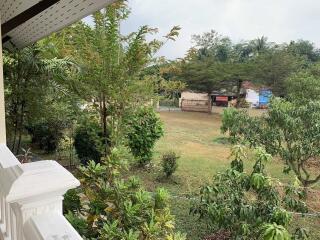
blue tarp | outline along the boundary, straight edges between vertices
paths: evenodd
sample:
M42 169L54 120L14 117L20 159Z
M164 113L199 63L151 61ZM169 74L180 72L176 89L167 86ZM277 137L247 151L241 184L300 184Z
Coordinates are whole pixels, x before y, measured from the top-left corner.
M271 90L266 90L267 89L263 90L260 90L259 95L259 105L261 106L265 106L269 104L272 94Z

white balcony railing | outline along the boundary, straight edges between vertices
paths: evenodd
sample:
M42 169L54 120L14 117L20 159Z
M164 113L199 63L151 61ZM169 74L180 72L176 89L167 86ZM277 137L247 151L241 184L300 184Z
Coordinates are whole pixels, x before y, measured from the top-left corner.
M79 181L69 172L55 161L44 161L21 164L6 146L5 144L0 144L0 240L75 240L82 239L69 223L63 216L62 206L63 196L67 190L74 188L79 186Z

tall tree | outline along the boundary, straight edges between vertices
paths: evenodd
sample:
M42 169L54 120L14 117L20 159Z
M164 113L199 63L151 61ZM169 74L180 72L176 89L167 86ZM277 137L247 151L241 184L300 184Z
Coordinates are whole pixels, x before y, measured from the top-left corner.
M289 53L282 49L278 50L274 50L260 55L254 60L252 71L250 74L254 80L256 82L264 86L269 87L272 89L273 94L280 96L284 95L285 91L285 80L292 74L298 71L305 65L301 58L299 58Z
M305 58L308 62L314 62L319 61L320 57L320 50L315 47L314 44L309 41L303 40L300 40L296 41L291 41L287 47L287 49L288 51L296 56Z
M43 113L46 106L45 102L46 102L48 91L51 89L60 90L57 83L59 80L67 78L67 73L75 65L67 58L46 58L43 54L44 50L38 45L34 45L21 50L17 50L10 52L5 52L4 57L4 75L6 86L6 112L8 120L9 140L11 149L14 153L18 153L20 151L22 135L25 129L26 121L31 121Z
M62 46L61 51L62 54L71 54L77 61L81 65L83 70L81 75L73 80L70 86L81 97L92 104L100 115L100 120L105 142L109 142L113 145L117 145L118 141L122 141L124 119L126 115L138 106L145 104L151 101L154 96L155 91L154 86L154 78L147 76L142 76L142 70L152 62L154 55L166 41L175 39L178 35L179 27L175 27L161 40L155 39L147 42L147 36L156 33L157 29L146 26L142 26L137 32L133 32L126 36L122 36L119 29L122 21L128 17L130 11L125 1L116 1L105 9L94 14L94 26L90 27L84 23L79 23L53 36L53 40L58 46ZM107 145L105 148L105 155L108 151Z
M250 45L252 49L254 54L258 55L264 53L270 49L271 45L268 41L268 38L264 36L257 38L249 42Z
M226 62L230 57L232 52L232 44L231 40L227 37L221 35L217 32L213 30L209 31L211 32L207 32L201 35L193 35L192 38L193 41L195 46L198 50L198 58L200 59L207 58L205 57L213 58L218 61L222 62Z

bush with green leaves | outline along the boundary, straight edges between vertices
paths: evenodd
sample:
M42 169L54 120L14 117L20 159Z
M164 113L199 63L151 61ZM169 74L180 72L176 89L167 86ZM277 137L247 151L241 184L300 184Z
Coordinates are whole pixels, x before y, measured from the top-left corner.
M319 171L314 171L313 166L319 163L320 151L320 101L305 101L304 104L294 101L288 101L283 99L273 98L267 111L262 117L252 117L245 111L238 111L234 109L228 109L223 113L221 129L223 133L229 133L232 143L244 143L248 144L252 147L259 146L264 146L267 152L275 156L279 156L285 163L285 172L293 171L301 183L305 186L309 186L317 183L320 179L320 175Z
M191 210L191 213L195 214L207 222L212 231L226 230L227 232L231 233L232 239L255 239L276 240L284 240L289 239L288 227L292 219L292 214L287 210L294 211L307 212L307 208L303 200L303 195L298 187L290 186L283 198L281 193L275 182L266 174L265 166L271 159L271 155L267 154L263 148L257 148L255 151L255 163L251 172L249 173L244 172L244 162L248 160L245 149L240 145L235 145L232 150L232 160L231 167L225 171L215 175L212 183L202 187L199 196Z
M64 134L64 130L69 126L69 123L65 121L60 119L50 118L42 118L31 124L29 124L26 128L31 136L32 140L32 143L38 147L38 148L47 152L48 153L54 152L57 148L60 140L62 139Z
M63 210L65 214L69 212L70 211L74 213L75 212L77 212L81 210L81 203L79 195L79 190L77 189L72 189L68 191L67 192L64 196L63 206Z
M164 132L162 123L158 115L152 107L142 107L137 110L130 116L129 116L127 121L128 129L127 137L128 145L131 151L134 156L138 161L141 166L143 166L147 164L151 161L153 153L153 148L157 140L162 136Z
M75 148L79 159L81 163L86 165L90 160L92 160L99 163L102 156L101 151L103 147L103 143L102 132L101 128L98 122L95 118L83 118L75 129L74 144Z
M167 191L161 188L156 190L154 194L147 192L141 187L139 181L134 177L127 179L122 179L120 174L127 170L124 161L129 157L129 152L123 147L118 148L113 148L107 158L103 159L101 163L89 162L88 166L80 168L80 172L82 200L81 203L83 205L78 211L74 212L70 211L66 216L75 228L87 239L130 240L142 240L161 239L182 240L186 238L183 235L174 233L174 219L169 210L169 195Z
M178 166L177 160L181 157L174 152L174 151L170 151L165 153L162 155L162 167L163 171L168 179L171 175L177 170Z

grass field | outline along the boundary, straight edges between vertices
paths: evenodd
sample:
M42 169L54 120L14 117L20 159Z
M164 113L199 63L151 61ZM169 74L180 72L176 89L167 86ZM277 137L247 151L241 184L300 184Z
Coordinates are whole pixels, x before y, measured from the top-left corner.
M172 200L172 211L176 216L176 221L178 230L188 233L188 239L199 239L206 234L206 230L205 225L193 217L189 216L190 201L176 196L179 196L197 192L202 184L210 180L215 173L224 169L229 165L230 146L224 140L224 136L220 132L222 108L215 108L213 114L185 112L161 112L160 114L165 126L165 135L157 144L155 148L155 166L149 171L142 170L137 170L136 174L141 178L147 189L151 191L160 186L166 187L175 196ZM161 175L160 160L161 155L168 150L173 150L180 154L179 167L172 180L168 181L158 180ZM278 160L274 160L268 167L268 172L272 177L277 178L282 182L287 182L293 179L293 176L282 174L283 164ZM300 218L294 220L295 224L300 223L309 228L312 234L311 239L320 239L320 231L317 226L320 226L320 220L316 218ZM312 206L320 206L318 196L312 195ZM262 112L258 110L252 110L249 114L258 115ZM247 165L252 165L251 161Z
M221 108L219 108L211 115L203 113L187 112L161 112L160 115L165 127L165 135L157 143L155 149L155 169L160 169L160 159L162 154L167 151L172 150L178 153L181 157L178 162L180 166L175 174L175 179L177 186L170 184L158 183L165 186L174 192L178 191L179 195L197 190L201 184L210 180L214 174L228 167L230 163L229 157L230 153L230 145L225 140L227 137L220 133L221 119ZM282 174L283 164L279 161L274 160L274 162L268 166L268 170L273 177L278 178L284 183L293 178L292 176ZM157 171L152 171L146 174L145 170L140 175L149 188L154 185L154 179L158 173ZM249 114L259 114L258 110L254 110ZM247 165L251 166L254 162L248 162Z

